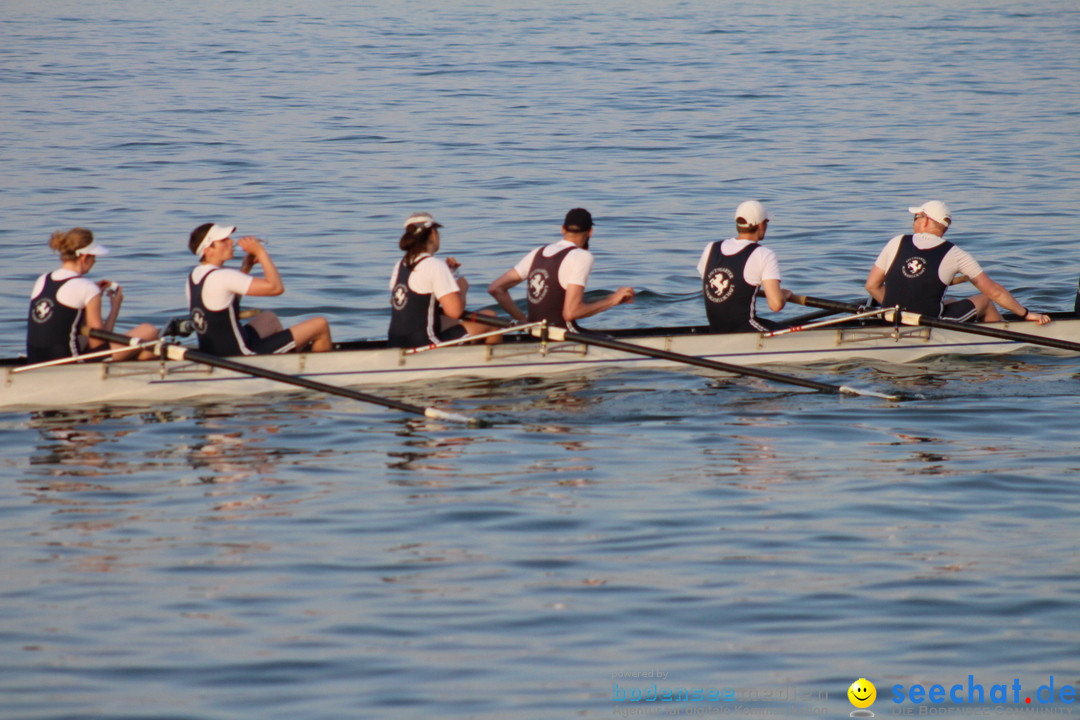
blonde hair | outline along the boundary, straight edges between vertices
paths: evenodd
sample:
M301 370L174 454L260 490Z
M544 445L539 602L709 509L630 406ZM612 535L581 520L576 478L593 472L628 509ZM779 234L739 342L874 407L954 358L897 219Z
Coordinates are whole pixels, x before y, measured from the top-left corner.
M57 231L51 234L49 244L50 248L58 252L63 261L75 260L78 256L75 252L90 245L94 241L93 233L88 229L78 227L65 231Z

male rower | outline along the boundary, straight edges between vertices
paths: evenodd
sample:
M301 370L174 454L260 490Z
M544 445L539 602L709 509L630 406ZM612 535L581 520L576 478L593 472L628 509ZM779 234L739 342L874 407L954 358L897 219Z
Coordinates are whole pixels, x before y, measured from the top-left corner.
M781 274L775 252L759 243L766 235L770 217L763 204L755 200L741 202L734 214L737 237L710 243L704 250L696 267L702 279L705 307L711 330L715 332L759 332L781 329L780 323L756 316L756 299L763 289L770 309L775 312L781 311L792 295L791 291L781 287Z
M574 321L595 315L618 305L634 302L634 288L622 287L602 299L586 302L584 298L586 284L595 259L588 250L593 231L593 218L587 210L575 207L566 214L562 228L562 240L533 250L489 286L488 290L502 308L518 321L538 322L545 319L549 325L581 333ZM514 303L509 293L509 289L527 279L528 314L523 313Z
M865 289L884 307L900 306L906 310L931 317L940 317L960 321L998 322L1003 319L995 303L1024 319L1042 325L1050 322L1050 316L1025 309L1008 290L989 278L970 254L943 238L952 223L951 211L943 201L931 201L908 209L914 215L913 234L899 235L892 238L880 253L866 280ZM970 298L947 300L943 296L958 272L967 277L980 293Z
M232 237L236 227L207 223L196 228L190 235L189 248L200 259L200 263L189 275L186 291L192 322L197 331L200 351L222 356L272 354L300 351L322 352L333 349L329 325L325 317L314 317L285 329L276 315L268 311L259 312L247 325L240 326L240 296L276 296L284 293L284 286L279 273L263 244L255 237L241 237L235 243ZM246 253L239 270L223 267L224 263L233 258L236 244ZM249 274L256 263L262 266L264 277L256 277Z

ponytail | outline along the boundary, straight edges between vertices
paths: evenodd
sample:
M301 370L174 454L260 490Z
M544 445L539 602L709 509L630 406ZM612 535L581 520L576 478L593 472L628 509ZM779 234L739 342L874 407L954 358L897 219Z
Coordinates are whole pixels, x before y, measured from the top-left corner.
M407 267L412 268L418 256L426 251L427 246L432 234L438 226L422 223L415 223L407 226L399 242L399 248L405 252L402 264Z
M93 234L90 230L79 227L64 231L57 231L52 233L49 242L50 248L58 252L62 261L71 261L77 259L77 251L92 244L94 239Z

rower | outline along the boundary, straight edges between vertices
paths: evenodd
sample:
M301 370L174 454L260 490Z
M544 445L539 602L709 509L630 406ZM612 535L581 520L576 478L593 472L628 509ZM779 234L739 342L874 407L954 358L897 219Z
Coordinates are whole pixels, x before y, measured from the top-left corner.
M784 326L774 321L758 317L756 313L756 299L763 289L771 311L781 311L792 295L791 291L781 288L781 274L775 252L759 243L765 237L770 220L770 216L760 201L748 200L739 205L734 214L737 236L709 244L703 251L697 266L702 282L706 313L713 332L762 332L780 329Z
M247 236L233 242L234 226L206 223L193 230L189 239L189 248L201 261L189 275L185 290L193 324L197 333L200 351L220 356L274 354L298 351L324 352L333 349L329 324L323 316L311 318L285 329L274 312L261 311L246 325L240 326L240 296L276 296L284 293L284 285L276 267L262 242L256 238ZM239 270L223 267L224 263L233 258L236 244L246 253ZM256 263L262 266L264 277L256 277L249 274Z
M486 327L480 323L460 320L466 306L466 295L469 285L465 277L455 277L454 273L461 265L453 256L444 259L435 257L440 247L440 225L428 212L411 213L404 223L404 232L399 241L399 246L406 254L396 264L390 278L391 303L392 311L387 343L392 347L413 348L455 340L484 332ZM488 342L499 340L493 335Z
M930 316L962 321L999 322L1003 318L994 303L1000 305L1023 319L1042 325L1051 322L1048 315L1027 310L1010 292L990 278L970 254L943 238L952 223L951 211L943 201L932 201L908 209L914 215L913 234L895 236L884 246L867 278L864 288L884 307L899 306L908 311ZM970 298L946 300L943 296L957 273L964 274L981 293Z
M593 256L588 250L593 231L593 218L587 210L575 207L566 214L562 228L562 240L533 250L516 265L493 282L487 289L503 309L519 322L535 322L546 320L550 325L581 333L574 321L592 316L621 304L634 302L634 288L622 287L602 299L586 302L584 298L586 284L593 265ZM523 313L513 301L508 291L527 277L528 314Z
M107 249L95 241L91 230L77 227L67 231L54 231L49 242L50 248L59 252L63 267L38 278L32 290L27 333L27 362L35 363L77 356L104 348L106 343L85 336L88 329L113 331L123 300L122 287L108 280L92 281L84 277L95 265L97 258L108 254ZM145 341L155 340L159 334L152 325L145 323L127 332L125 336ZM138 356L141 360L153 357L153 351L132 349L112 356L117 360ZM101 313L103 291L110 298L110 313L103 319ZM123 344L110 344L112 348L122 348Z

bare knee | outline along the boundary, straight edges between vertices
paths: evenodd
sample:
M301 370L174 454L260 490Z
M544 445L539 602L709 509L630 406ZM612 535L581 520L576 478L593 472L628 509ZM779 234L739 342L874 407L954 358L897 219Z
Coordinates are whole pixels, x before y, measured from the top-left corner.
M137 326L126 335L143 340L154 340L158 338L158 330L152 325L148 323L144 323Z

